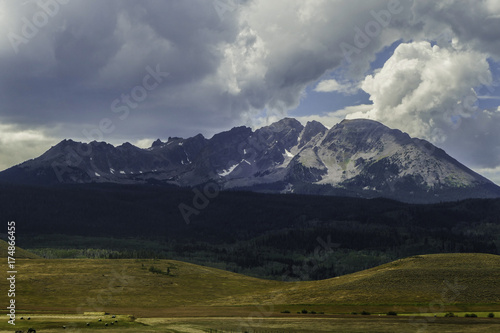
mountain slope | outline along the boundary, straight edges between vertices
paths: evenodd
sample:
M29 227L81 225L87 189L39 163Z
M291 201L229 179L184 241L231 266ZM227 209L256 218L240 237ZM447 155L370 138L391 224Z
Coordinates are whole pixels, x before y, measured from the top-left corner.
M377 122L368 120L344 120L329 130L319 144L306 145L293 159L288 176L292 183L299 181L323 185L329 185L355 192L362 196L382 196L409 201L434 201L439 201L443 195L446 200L465 189L469 190L471 197L488 196L490 189L495 189L490 193L494 196L498 195L498 188L489 181L461 164L449 156L442 150L423 140L410 138L406 133L386 127Z
M254 131L247 127L237 127L207 139L200 134L189 139L171 138L166 142L157 139L149 149L141 149L127 143L117 147L102 142L78 143L71 140L64 140L39 157L16 166L0 173L0 181L17 183L40 184L107 182L122 183L159 183L190 187L214 181L221 189L243 189L257 191L356 196L369 198L376 197L386 197L408 202L435 202L478 197L487 198L500 196L500 188L447 155L444 151L423 140L413 138L399 130L391 129L377 122L363 119L345 120L330 129L315 121L309 122L304 126L294 119L286 118L273 124Z

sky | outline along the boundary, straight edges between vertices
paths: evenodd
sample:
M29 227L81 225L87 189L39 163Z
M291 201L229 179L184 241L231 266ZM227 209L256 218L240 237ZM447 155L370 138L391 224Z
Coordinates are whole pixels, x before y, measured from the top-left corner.
M119 144L127 142L146 148L157 138L164 140L171 136L188 137L201 133L209 139L213 134L241 125L257 128L286 117L293 117L304 123L314 119L330 127L344 119L368 118L432 142L469 167L500 184L500 0L459 1L407 0L149 0L0 0L0 170L38 156L63 139L89 142L95 140Z

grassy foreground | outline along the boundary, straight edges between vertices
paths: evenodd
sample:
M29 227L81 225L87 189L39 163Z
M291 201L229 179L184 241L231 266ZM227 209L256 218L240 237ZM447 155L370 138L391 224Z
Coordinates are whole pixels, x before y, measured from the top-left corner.
M16 263L16 330L38 326L37 332L60 332L64 326L90 332L102 329L124 332L203 332L218 331L335 332L416 332L425 328L426 332L466 332L500 332L500 256L483 254L438 254L411 257L356 273L325 280L304 282L286 282L262 280L220 270L172 260L104 260L75 259L67 260L18 259ZM4 320L0 324L0 332L13 332L12 326ZM116 314L120 320L111 326L110 317L98 312ZM459 318L444 318L443 313L453 311ZM8 290L7 279L1 279L0 286L1 290ZM480 318L464 318L464 313L478 313ZM8 304L7 293L2 293L2 304ZM395 311L399 316L386 316L387 311ZM495 312L495 318L485 318L489 312ZM360 315L363 310L372 315Z
M55 315L35 315L29 322L25 320L21 323L16 325L15 329L26 331L30 327L36 328L38 332L46 333L67 332L152 332L188 332L192 333L211 332L222 332L291 333L308 332L306 333L325 332L362 333L369 332L386 333L419 332L437 333L448 332L459 333L463 332L498 333L500 326L500 320L496 319L472 318L428 318L422 322L400 317L377 316L351 317L314 318L244 317L219 317L215 318L207 317L159 318L139 318L134 321L129 321L121 316L116 316L117 322L111 325L111 316L100 316L101 322L97 316ZM0 333L13 332L14 330L5 328L5 324L1 324Z

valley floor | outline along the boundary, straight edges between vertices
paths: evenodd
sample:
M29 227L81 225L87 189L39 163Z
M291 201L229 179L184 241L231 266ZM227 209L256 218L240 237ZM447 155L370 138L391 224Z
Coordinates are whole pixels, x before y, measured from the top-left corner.
M500 332L500 319L455 317L451 318L427 316L398 316L374 315L366 316L340 315L310 316L306 318L302 315L277 316L260 316L256 313L251 313L246 317L177 317L137 318L132 320L127 316L117 315L115 319L108 315L103 316L89 315L81 315L31 314L24 317L30 316L30 321L24 320L15 325L15 329L25 331L31 327L35 327L38 332L50 333L61 332L93 332L97 331L120 332L184 332L189 333L216 332L220 333L225 332L288 332L292 333L334 332L354 333L375 332L385 333L418 332L440 333L445 332L481 332L487 333ZM3 322L0 325L0 333L13 332L12 327Z

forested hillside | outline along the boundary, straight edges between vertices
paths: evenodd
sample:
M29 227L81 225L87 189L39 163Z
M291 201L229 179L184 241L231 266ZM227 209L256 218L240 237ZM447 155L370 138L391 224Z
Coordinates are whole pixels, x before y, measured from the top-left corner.
M28 187L4 185L0 186L0 219L16 221L18 245L46 258L82 257L97 258L164 258L185 260L256 276L280 279L318 279L336 276L372 267L396 259L418 254L456 252L500 253L500 200L486 199L427 205L411 205L385 199L363 199L285 194L281 195L244 192L220 192L202 204L193 202L196 195L192 190L173 187L99 184L49 187ZM190 215L187 224L179 208L180 203L192 208L198 212Z

